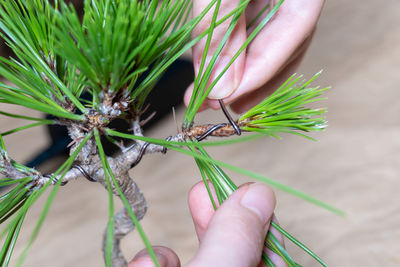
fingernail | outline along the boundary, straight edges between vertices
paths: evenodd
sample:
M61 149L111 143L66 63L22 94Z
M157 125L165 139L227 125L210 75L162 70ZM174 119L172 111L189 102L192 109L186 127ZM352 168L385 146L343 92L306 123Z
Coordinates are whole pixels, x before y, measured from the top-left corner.
M130 266L136 266L151 267L155 267L156 265L151 257L146 250L143 250L137 254L129 265ZM158 261L158 263L162 266L166 266L168 260L165 255L156 250L154 252Z
M270 211L268 207L271 206L271 203L267 203L271 201L270 193L271 195L271 189L262 184L258 183L250 184L247 191L243 196L240 202L242 206L254 212L260 219L263 223L267 223L271 216ZM274 202L273 205L274 207Z
M214 87L208 96L211 99L222 99L227 97L231 95L236 89L238 85L237 77L235 77L235 63L233 63L220 79ZM216 69L214 74L213 75L214 79L219 76L219 75L223 70L229 62L229 59L225 58L221 58L217 68Z

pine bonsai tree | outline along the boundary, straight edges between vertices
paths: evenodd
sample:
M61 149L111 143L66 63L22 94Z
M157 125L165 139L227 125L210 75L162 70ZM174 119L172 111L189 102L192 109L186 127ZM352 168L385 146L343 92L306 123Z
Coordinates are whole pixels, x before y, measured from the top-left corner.
M44 220L58 190L72 180L83 177L103 185L108 192L109 202L109 216L103 243L104 259L107 266L127 266L119 247L120 240L128 233L136 228L153 258L157 262L150 245L138 221L145 215L147 205L142 193L130 176L128 171L139 163L144 154L165 153L170 149L193 157L204 180L213 183L220 204L237 188L222 169L226 168L268 183L277 188L291 193L332 211L337 210L305 194L265 177L211 158L204 149L210 145L228 145L234 142L245 141L259 135L277 137L281 133L290 133L308 137L300 132L320 131L325 128L324 109L306 108L306 104L320 100L325 88L312 87L311 83L319 74L306 81L299 76L293 75L269 97L236 119L232 119L221 102L222 109L228 120L219 124L196 125L194 122L197 112L211 90L231 64L276 13L283 1L263 9L257 18L263 18L220 75L214 79L210 79L213 68L229 36L250 0L242 0L237 8L223 18L216 18L222 0L213 0L199 16L190 19L191 1L183 0L85 0L83 19L79 17L74 7L60 0L1 0L0 5L0 27L2 36L16 56L9 58L0 57L0 72L10 83L0 83L0 102L17 105L52 115L54 119L43 119L1 111L2 115L34 122L24 126L2 133L0 139L0 186L8 188L0 197L0 221L4 226L4 239L0 257L1 265L8 266L19 233L29 209L46 190L51 191L40 218L18 263L22 263ZM159 79L169 66L203 37L207 40L199 74L195 78L193 95L187 108L180 133L162 140L143 136L141 115L145 109L145 101ZM15 161L8 153L2 137L28 128L50 124L65 125L73 142L69 146L70 156L53 174L44 174ZM206 65L206 56L214 29L225 21L230 21L226 34L210 61ZM278 254L291 266L298 266L270 232L266 237L265 246ZM192 39L192 31L211 9L214 15L208 29ZM109 124L116 119L123 119L131 125L131 132L127 134L109 128ZM103 136L119 147L119 153L113 156L106 156L101 139ZM271 223L276 229L324 265L318 257L279 226ZM208 136L225 137L240 135L245 132L250 133L232 140L214 142L206 141ZM119 196L125 206L123 210L114 214L113 194ZM263 254L263 259L267 266L273 265L267 256ZM82 98L83 94L88 94L91 98Z

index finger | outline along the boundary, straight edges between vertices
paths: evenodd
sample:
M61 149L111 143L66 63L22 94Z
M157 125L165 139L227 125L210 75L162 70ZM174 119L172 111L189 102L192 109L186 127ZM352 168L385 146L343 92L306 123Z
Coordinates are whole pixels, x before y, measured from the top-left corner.
M215 99L222 99L232 94L239 85L243 74L245 59L245 51L240 55L237 59L230 67L210 93L208 98ZM226 66L233 56L241 46L246 39L246 28L245 15L243 14L240 18L237 24L224 47L214 67L214 70L209 82L216 78ZM210 46L206 56L206 66L207 66L216 50L223 38L232 20L232 17L214 29ZM206 36L192 48L193 56L193 61L196 74L198 74L207 40ZM194 36L197 36L209 28L214 14L216 5L213 6L213 7L197 25L193 32ZM217 20L227 15L239 5L240 0L225 0L221 2L218 12ZM193 0L193 15L197 16L210 4L211 0Z

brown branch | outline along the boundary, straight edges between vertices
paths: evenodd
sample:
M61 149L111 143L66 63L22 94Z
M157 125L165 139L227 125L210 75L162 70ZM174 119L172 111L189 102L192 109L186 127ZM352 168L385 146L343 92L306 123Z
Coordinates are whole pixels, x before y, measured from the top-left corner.
M114 160L110 159L109 162L115 176L123 194L129 202L130 207L138 220L141 220L144 216L147 210L147 203L141 191L130 177L127 171L119 168L119 164ZM127 263L120 249L120 241L130 232L135 228L134 224L125 207L114 216L114 235L112 257L112 267L125 267ZM107 187L106 182L103 174L102 176L100 171L95 177L106 189ZM107 237L107 226L103 236L103 251L105 256ZM119 196L114 185L112 185L113 193Z
M184 132L183 135L187 138L194 138L198 139L208 133L206 137L208 136L221 137L227 137L235 135L237 135L237 132L235 128L230 124L226 124L222 123L224 124L213 124L201 125L195 126ZM239 124L238 123L239 127L243 125Z
M138 220L143 218L147 209L147 204L142 193L128 173L132 166L137 164L142 159L143 155L150 153L165 153L166 149L162 146L148 143L136 139L135 142L129 147L120 146L121 153L112 157L107 157L107 160L119 186L128 201L131 208ZM97 182L107 189L107 183L104 173L104 169L101 162L96 142L94 138L90 138L82 148L78 154L71 168L62 179L62 185L81 176L85 176L88 180ZM127 263L120 249L120 243L121 239L134 229L134 225L125 206L114 218L114 235L112 257L112 266L117 267L125 267ZM109 118L107 114L103 116L97 113L87 114L88 121L83 122L61 121L59 122L67 126L69 135L74 141L70 149L70 155L72 155L80 145L87 133L88 129L98 128L102 130L104 118ZM188 139L211 136L231 136L237 133L232 125L226 124L213 125L202 125L193 127L187 131L167 138L168 140L177 141L182 141ZM53 184L57 182L61 177L52 178L54 175L43 175L32 168L32 173L28 174L19 172L12 164L11 161L2 154L2 159L0 162L0 173L16 179L30 176L34 177L34 187L41 187L51 179ZM139 117L132 119L131 123L133 134L139 136L143 136ZM103 240L103 250L105 253L107 235L106 229ZM113 194L119 196L114 183L111 183ZM110 108L112 101L108 99L109 103L103 109ZM114 102L112 107L116 106Z

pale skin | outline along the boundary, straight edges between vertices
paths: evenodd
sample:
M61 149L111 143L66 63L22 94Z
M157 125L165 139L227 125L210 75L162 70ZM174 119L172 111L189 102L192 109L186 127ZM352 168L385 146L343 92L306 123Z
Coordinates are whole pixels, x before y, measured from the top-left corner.
M198 251L191 261L184 265L188 267L205 266L209 267L226 266L238 267L249 266L263 266L260 262L262 250L264 249L263 243L270 226L271 219L275 221L273 214L276 202L274 193L271 188L261 183L247 184L243 185L236 191L215 211L214 210L203 182L200 182L194 186L190 192L188 201L198 239L200 244ZM162 267L177 267L181 266L179 259L175 252L168 248L157 245L154 249L159 262ZM153 267L154 263L145 249L136 255L134 259L129 263L128 267ZM267 255L272 259L276 266L286 266L283 260L269 250L266 250ZM283 243L282 237L276 230L272 228L274 235Z
M224 103L229 104L232 110L238 113L242 113L262 100L267 96L292 74L295 72L309 45L316 27L317 22L324 4L325 0L286 0L275 16L265 27L257 37L239 57L217 85L211 92L202 109L211 108L216 109L220 107L218 99L223 99ZM243 185L236 191L214 212L204 185L200 183L193 187L189 195L189 204L200 246L194 258L185 265L190 267L199 266L229 266L233 267L252 266L264 266L260 262L264 239L269 228L279 239L283 238L270 225L270 221L274 219L275 197L273 192L268 186L256 183ZM215 78L228 61L235 53L247 37L246 25L269 0L252 0L249 5L221 54L221 58L213 74ZM162 267L176 267L181 266L178 256L171 249L159 246L154 248ZM128 267L149 267L155 265L144 249L129 263ZM195 70L198 73L206 39L202 39L193 49L193 59ZM213 36L209 59L221 40L229 22L216 29ZM223 17L238 5L239 0L223 0L220 8L219 17ZM194 0L193 13L197 16L210 1L206 0ZM208 28L213 13L209 13L200 25L195 29L194 34L198 34ZM286 266L282 259L270 251L266 251L276 266ZM193 88L191 85L186 92L184 102L188 104Z
M285 0L273 19L267 24L256 38L239 57L228 70L220 81L212 91L204 104L203 109L208 108L219 109L218 99L223 99L225 104L230 104L232 109L238 113L244 112L265 98L293 73L297 68L309 45L325 0ZM245 13L240 19L234 31L222 52L211 80L216 77L247 38L246 23L250 22L266 4L269 0L251 0ZM229 22L215 29L209 53L209 59L223 37ZM193 59L195 71L198 72L206 40L204 37L193 49ZM218 17L222 17L227 14L237 6L240 0L224 0L221 5ZM193 13L197 16L209 4L210 0L194 0ZM203 22L195 29L194 34L199 34L208 28L213 14L209 12ZM184 102L188 104L193 89L191 85L186 92Z

